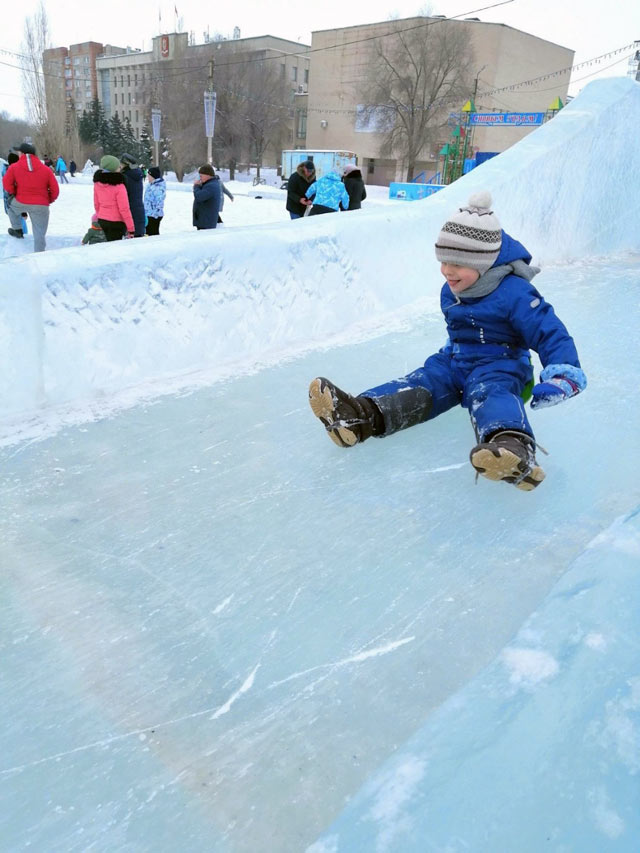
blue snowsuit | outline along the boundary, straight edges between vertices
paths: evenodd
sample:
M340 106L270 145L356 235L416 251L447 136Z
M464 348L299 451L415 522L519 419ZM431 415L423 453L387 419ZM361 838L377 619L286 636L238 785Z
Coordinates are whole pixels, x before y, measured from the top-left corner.
M385 420L385 435L424 420L429 420L459 404L468 409L479 442L499 430L516 430L534 436L525 412L522 392L534 376L529 349L537 352L544 367L550 364L566 364L580 368L576 347L564 324L556 316L553 308L529 281L513 273L510 263L520 260L530 265L531 256L522 245L503 231L501 250L492 270L505 265L504 277L492 292L478 298L465 298L464 291L456 296L445 282L441 292L441 305L449 336L447 344L437 353L429 357L423 366L404 377L365 391L360 395L375 399ZM402 410L402 390L427 389L432 397L427 417L416 420Z

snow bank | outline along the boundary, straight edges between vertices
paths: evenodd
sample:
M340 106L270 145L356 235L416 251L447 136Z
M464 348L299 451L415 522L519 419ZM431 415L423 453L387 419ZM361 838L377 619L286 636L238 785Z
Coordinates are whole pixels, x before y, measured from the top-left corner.
M420 203L259 227L188 234L156 241L134 241L20 257L4 265L0 279L0 358L4 366L0 383L3 421L26 415L43 406L80 403L184 372L207 370L218 376L308 348L324 346L331 335L436 293L438 270L432 249L440 225L450 210L478 188L490 188L503 226L533 248L539 260L554 261L639 247L637 224L640 204L636 182L626 177L640 174L640 155L634 118L640 116L640 85L626 78L594 82L550 123L446 189ZM597 179L605 166L610 171L607 182Z

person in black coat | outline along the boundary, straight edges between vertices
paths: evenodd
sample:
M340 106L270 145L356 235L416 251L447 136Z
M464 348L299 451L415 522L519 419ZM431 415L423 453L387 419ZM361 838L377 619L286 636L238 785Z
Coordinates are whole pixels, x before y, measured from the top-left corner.
M310 185L315 182L315 167L312 160L308 160L298 165L297 170L288 178L286 208L290 215L290 219L296 219L304 216L307 205L311 205L312 201L306 198L305 194Z
M199 179L194 182L193 189L194 198L193 209L193 225L199 230L211 229L216 228L218 221L218 216L221 206L222 199L221 180L214 180L215 174L212 166L205 164L199 168Z
M350 200L348 210L355 210L361 208L361 202L367 198L365 186L360 169L354 165L346 165L343 170L343 181Z
M141 169L137 167L135 158L131 155L125 153L121 156L120 160L122 167L121 173L124 177L131 212L135 226L134 237L141 237L145 235L145 215L143 198L144 176Z
M72 177L74 177L77 170L77 165L73 159L72 159L69 164L69 171Z

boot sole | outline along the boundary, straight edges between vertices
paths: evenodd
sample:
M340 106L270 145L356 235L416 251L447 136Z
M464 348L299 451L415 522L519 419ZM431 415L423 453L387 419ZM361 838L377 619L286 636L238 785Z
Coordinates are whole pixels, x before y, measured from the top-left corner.
M309 385L309 401L312 412L323 424L333 442L340 447L351 447L358 443L358 437L352 430L346 427L334 428L335 419L335 405L331 391L321 378L315 378Z
M504 481L514 485L521 490L530 491L536 488L545 478L545 473L541 467L536 465L523 477L522 460L514 453L505 448L495 450L480 446L471 451L470 457L471 464L478 473L492 481Z

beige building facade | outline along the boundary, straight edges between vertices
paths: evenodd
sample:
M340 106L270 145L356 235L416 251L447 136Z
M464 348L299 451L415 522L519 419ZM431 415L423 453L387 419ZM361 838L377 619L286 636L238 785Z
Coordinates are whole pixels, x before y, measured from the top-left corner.
M307 90L309 79L309 46L269 35L251 38L240 38L214 41L196 45L190 44L188 33L168 33L153 38L151 52L124 52L120 55L103 55L97 61L98 96L104 108L107 119L117 114L120 119L127 117L130 121L135 134L139 139L143 126L150 130L150 111L153 105L153 76L164 63L184 56L188 60L195 59L205 65L212 58L216 64L231 52L238 56L249 56L253 59L262 58L279 66L281 78L288 83L289 99L290 134L292 141L294 134L294 97Z
M412 18L337 29L312 32L311 75L306 107L306 138L302 146L296 139L296 146L316 150L335 149L352 151L357 155L366 181L380 185L405 179L406 165L399 156L380 158L382 136L363 121L359 112L374 50L374 39L391 32L399 27L414 28L426 23L437 23L440 19ZM448 21L451 26L460 27L472 48L474 73L469 82L468 99L474 97L477 113L546 113L556 97L566 100L574 54L572 50L504 25L469 19ZM501 152L532 131L526 126L480 126L473 129L469 152ZM426 152L418 167L428 178L438 173L440 148L448 142L455 121L451 119L450 125L443 128L433 151ZM464 101L456 108L462 111Z

